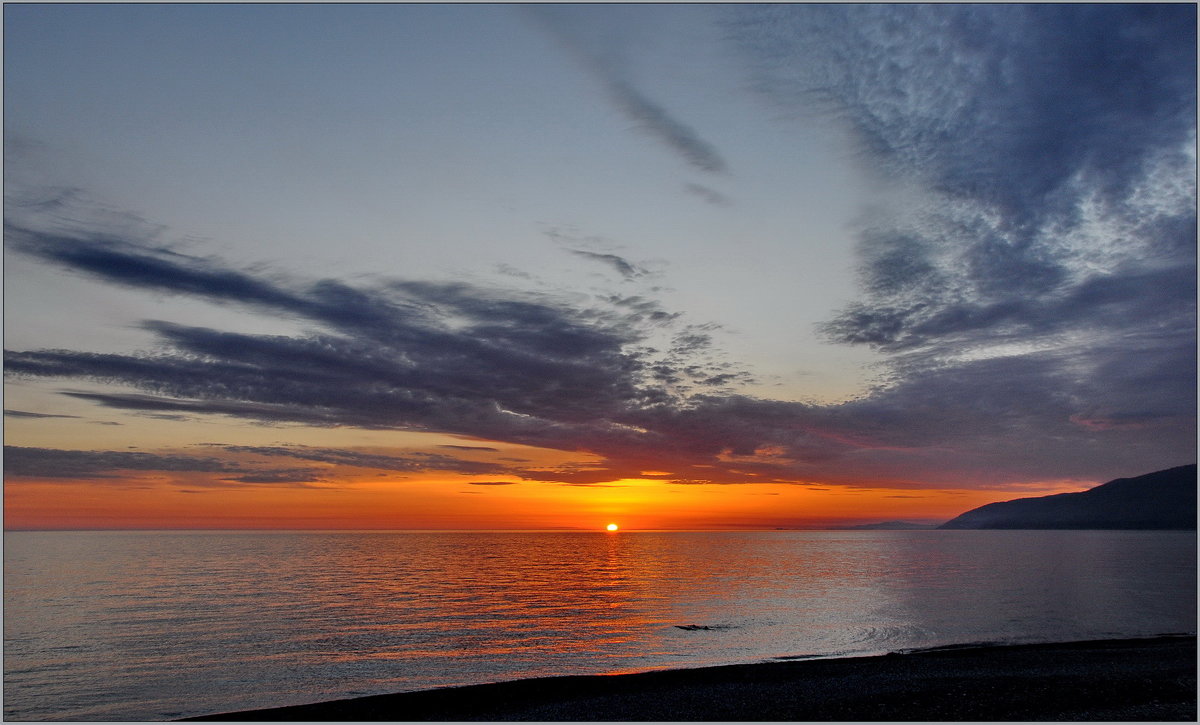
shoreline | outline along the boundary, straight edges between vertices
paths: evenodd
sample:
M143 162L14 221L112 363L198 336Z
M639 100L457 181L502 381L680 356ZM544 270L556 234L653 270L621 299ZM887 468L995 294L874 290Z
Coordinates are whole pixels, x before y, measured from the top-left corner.
M566 675L370 696L299 705L201 716L187 720L254 721L914 721L1197 721L1197 646L1195 634L1143 638L1012 645L982 644L953 645L864 657L776 660L767 662L611 675Z

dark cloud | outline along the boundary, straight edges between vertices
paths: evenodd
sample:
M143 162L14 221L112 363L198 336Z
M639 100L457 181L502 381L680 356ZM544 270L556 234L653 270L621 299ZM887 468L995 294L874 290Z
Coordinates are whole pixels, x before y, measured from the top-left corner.
M474 481L469 483L469 485L484 486L501 486L514 485L518 482L506 481Z
M188 294L219 302L234 300L240 303L276 308L287 308L301 303L295 297L284 292L272 284L249 275L217 266L209 260L177 253L168 249L142 246L102 234L86 234L79 236L34 231L6 223L5 230L6 243L12 248L77 271L95 276L114 284L181 294Z
M222 447L229 452L254 454L262 456L281 456L339 465L380 470L409 472L435 470L477 474L482 473L503 472L504 468L500 465L466 460L430 453L414 453L408 456L396 456L343 449L317 448L302 446L241 446L229 445Z
M872 159L905 174L918 169L940 192L984 201L1005 216L1018 233L1041 225L1049 217L1075 211L1079 192L1097 192L1111 202L1126 198L1144 174L1146 162L1183 148L1193 127L1196 84L1195 6L1162 4L1020 5L861 5L743 6L735 10L729 28L758 73L758 87L778 101L834 111L856 130Z
M437 446L440 448L459 450L474 451L499 452L499 449L493 447L485 446L462 445L446 444Z
M4 450L4 473L6 477L85 479L117 478L117 472L124 471L222 472L239 470L225 461L209 457L176 456L124 451L67 450L5 445Z
M609 267L618 273L622 279L629 281L658 276L657 273L610 251L591 251L579 247L589 247L605 250L610 250L618 246L610 240L600 236L590 235L582 235L570 227L548 226L542 232L569 253L588 260L597 262Z
M578 9L567 6L526 6L526 12L554 37L583 67L599 81L616 108L648 134L695 168L712 173L726 173L728 166L715 147L703 139L697 131L678 119L635 86L625 72L622 64L612 52L614 45L608 44L602 51L586 38L592 33L592 24L579 13L588 14L587 8Z
M1102 327L1113 329L1151 308L1155 319L1174 310L1179 318L1195 315L1195 168L1196 8L1189 5L1031 5L858 5L744 6L733 10L729 30L756 71L758 88L776 103L830 112L858 136L867 162L909 188L925 188L929 203L876 213L862 233L863 300L845 310L824 329L834 340L894 350L934 345L948 352L982 341Z
M583 258L603 263L610 266L626 279L634 279L647 275L646 271L617 255L596 253L582 250L568 249L570 253Z
M121 451L89 450L74 450L4 446L4 472L7 479L105 479L119 481L127 480L129 472L186 473L216 474L206 480L188 479L191 484L209 487L233 484L302 484L328 482L323 470L311 468L274 468L251 465L218 457ZM352 451L341 452L344 459L371 458ZM258 452L254 449L229 446L228 450L235 453ZM296 455L292 457L325 460L320 456ZM363 463L367 467L385 467Z
M4 415L10 417L38 419L45 418L79 418L79 416L58 414L49 414L14 410L10 409L4 409Z
M348 424L367 429L392 428L396 426L375 422L364 416L354 423L350 423L335 411L308 410L301 406L248 403L235 400L195 400L171 398L157 395L115 393L111 394L63 391L64 395L90 401L104 407L137 412L152 411L185 411L196 414L221 415L250 420L266 425L293 423L327 427ZM57 375L87 377L87 357L83 356L78 365L58 365L69 353L47 353L43 355L31 354L25 360L16 364L10 374L19 375L28 363L36 375ZM101 380L137 380L136 374L128 373L123 377L96 376ZM163 377L173 373L169 370L163 370ZM66 370L80 370L78 376ZM41 368L40 362L49 363Z
M1146 320L1154 320L1166 337L1191 335L1195 317L1196 267L1184 264L1170 269L1128 269L1084 277L1071 284L1060 285L1055 294L1044 299L1015 296L991 300L973 299L940 300L915 294L882 306L872 301L852 305L822 328L830 337L844 342L863 343L891 352L933 345L943 348L961 348L974 344L1022 340L1071 332L1085 332L1096 336L1141 327Z
M693 166L703 171L715 173L727 173L728 166L712 145L702 139L694 129L673 117L668 111L644 95L628 81L611 75L604 66L593 66L592 70L599 76L616 107L637 123L638 127L659 140Z
M6 353L7 374L83 378L136 386L138 393L68 393L110 407L170 414L217 413L268 422L435 430L480 438L573 448L579 430L613 436L611 418L623 409L666 401L666 393L646 381L666 370L701 386L713 376L703 363L683 359L675 348L671 360L649 361L640 346L650 329L670 321L672 316L629 301L588 310L542 296L491 290L464 284L397 281L370 288L353 288L333 280L291 285L224 268L219 262L141 247L126 241L42 234L24 230L19 249L103 280L256 308L315 322L327 331L300 337L237 334L158 321L142 323L162 341L163 353L126 355L50 350ZM154 258L154 275L142 274L147 258Z
M649 299L639 295L624 296L618 295L606 295L604 300L614 306L620 308L628 315L628 319L639 324L646 324L661 326L673 322L681 317L681 313L667 312L657 300Z

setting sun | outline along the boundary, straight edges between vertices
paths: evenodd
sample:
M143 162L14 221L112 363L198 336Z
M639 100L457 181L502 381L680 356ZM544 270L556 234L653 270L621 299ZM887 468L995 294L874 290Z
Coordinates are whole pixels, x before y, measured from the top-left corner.
M618 525L614 523L610 523L605 527L608 532L614 532L618 530Z

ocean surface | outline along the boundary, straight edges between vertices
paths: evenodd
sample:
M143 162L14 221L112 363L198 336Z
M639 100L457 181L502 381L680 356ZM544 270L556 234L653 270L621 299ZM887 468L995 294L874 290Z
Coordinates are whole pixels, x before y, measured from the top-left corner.
M858 655L960 643L1057 641L1196 632L1196 533L1123 531L780 531L776 532L467 533L257 532L9 532L4 535L4 715L7 720L156 720L364 695L546 675L623 672L800 657Z

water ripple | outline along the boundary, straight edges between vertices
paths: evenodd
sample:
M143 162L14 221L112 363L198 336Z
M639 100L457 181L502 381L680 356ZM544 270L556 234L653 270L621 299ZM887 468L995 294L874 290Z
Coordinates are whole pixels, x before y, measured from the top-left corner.
M1195 534L1143 532L921 532L763 532L631 534L446 534L8 533L5 538L5 718L19 720L152 720L359 695L552 674L634 671L670 667L871 653L981 641L1024 641L1142 635L1195 629Z

